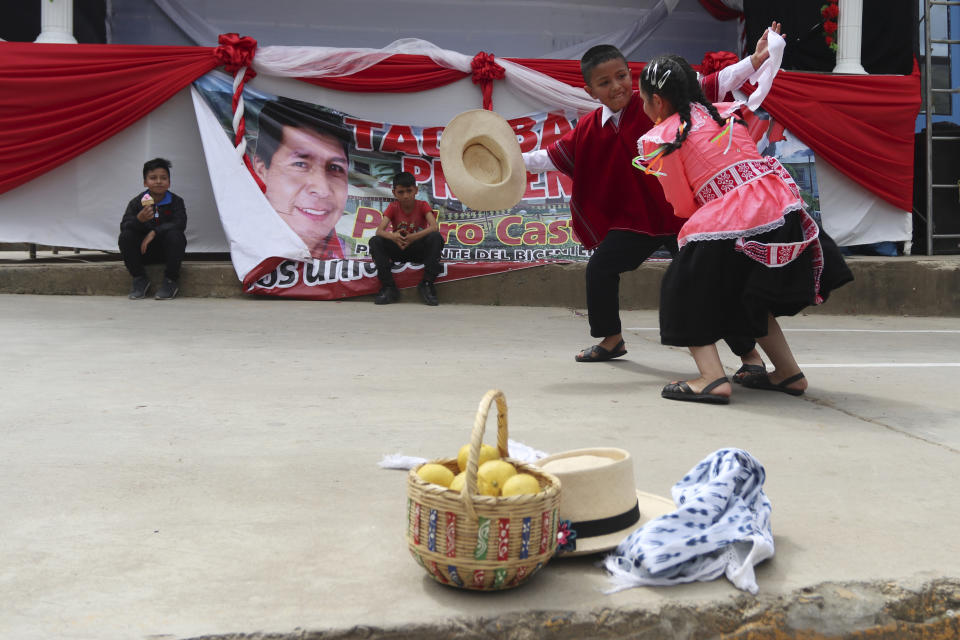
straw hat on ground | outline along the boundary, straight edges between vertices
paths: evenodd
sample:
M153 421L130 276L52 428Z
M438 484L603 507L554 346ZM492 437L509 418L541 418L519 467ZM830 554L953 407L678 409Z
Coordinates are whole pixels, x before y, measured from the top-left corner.
M526 171L515 131L503 117L489 110L478 109L464 112L453 118L443 131L439 146L441 162L445 179L455 196L464 204L472 209L482 211L510 209L520 201L526 188Z
M537 461L536 465L559 478L561 487L559 511L559 519L571 521L570 529L576 532L572 540L573 549L562 551L561 557L596 553L613 549L633 531L652 519L677 510L672 500L637 490L634 479L633 461L628 451L616 448L593 448L574 450L551 455Z

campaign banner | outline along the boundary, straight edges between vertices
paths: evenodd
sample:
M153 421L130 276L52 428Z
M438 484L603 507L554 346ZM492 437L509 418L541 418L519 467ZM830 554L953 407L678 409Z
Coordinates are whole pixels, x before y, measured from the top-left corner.
M425 127L363 119L318 105L245 88L243 93L246 154L251 165L248 171L234 147L234 115L232 78L214 71L194 82L194 102L213 188L236 270L247 293L315 299L332 299L375 293L380 287L368 245L392 200L392 179L398 172L409 172L415 177L419 199L430 203L444 241L440 282L557 262L584 261L590 257L572 231L569 203L572 180L559 170L527 175L524 198L510 210L476 211L462 205L445 181L438 146L444 126ZM546 112L510 119L523 152L545 148L573 128L576 120L560 112ZM414 286L421 278L422 264L395 264L393 277L399 287Z

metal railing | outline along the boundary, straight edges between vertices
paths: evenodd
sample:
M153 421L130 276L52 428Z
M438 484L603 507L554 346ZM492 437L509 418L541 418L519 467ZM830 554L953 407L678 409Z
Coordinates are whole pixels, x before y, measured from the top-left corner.
M960 141L960 136L933 136L933 95L944 93L960 93L960 87L953 87L945 89L933 89L933 63L932 44L960 45L960 40L933 38L931 34L930 14L932 6L960 6L960 0L925 0L924 26L925 42L925 80L924 111L926 118L925 152L926 164L925 178L926 198L926 211L921 215L926 223L926 245L927 255L933 255L934 247L934 240L960 238L960 234L936 234L935 229L935 221L933 193L935 189L957 189L960 199L960 179L954 184L935 184L933 174L933 141Z

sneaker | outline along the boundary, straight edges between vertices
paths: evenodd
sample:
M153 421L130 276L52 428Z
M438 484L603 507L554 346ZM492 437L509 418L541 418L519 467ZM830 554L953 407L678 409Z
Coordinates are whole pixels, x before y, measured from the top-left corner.
M178 294L179 290L178 283L171 279L165 277L162 284L156 294L155 299L160 300L166 300L173 299Z
M132 286L128 298L133 300L138 299L143 299L146 295L151 285L151 284L147 276L141 276L133 278Z
M429 281L421 281L417 286L418 291L424 303L430 306L436 306L439 304L434 283Z
M398 290L395 285L386 285L388 286L383 286L374 299L374 303L378 305L390 304L399 300L400 295Z

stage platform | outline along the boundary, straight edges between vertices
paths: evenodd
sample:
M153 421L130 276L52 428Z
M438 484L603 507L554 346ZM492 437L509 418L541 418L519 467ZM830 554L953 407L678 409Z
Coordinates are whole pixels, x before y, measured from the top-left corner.
M856 280L836 292L822 309L810 309L811 313L927 316L960 316L960 255L942 256L906 256L893 258L853 256L848 259ZM0 293L125 296L130 287L130 279L117 253L61 249L55 254L49 247L39 249L33 259L23 245L0 245ZM437 289L441 303L511 306L548 306L581 309L585 306L584 263L549 265L506 273L438 284ZM227 254L188 254L182 270L180 295L184 297L217 298L246 297ZM623 275L621 285L622 309L649 310L658 308L659 282L669 261L650 261L637 270ZM152 265L147 270L154 283L159 283L163 273L160 266ZM408 302L417 303L418 297L411 291L403 297Z

